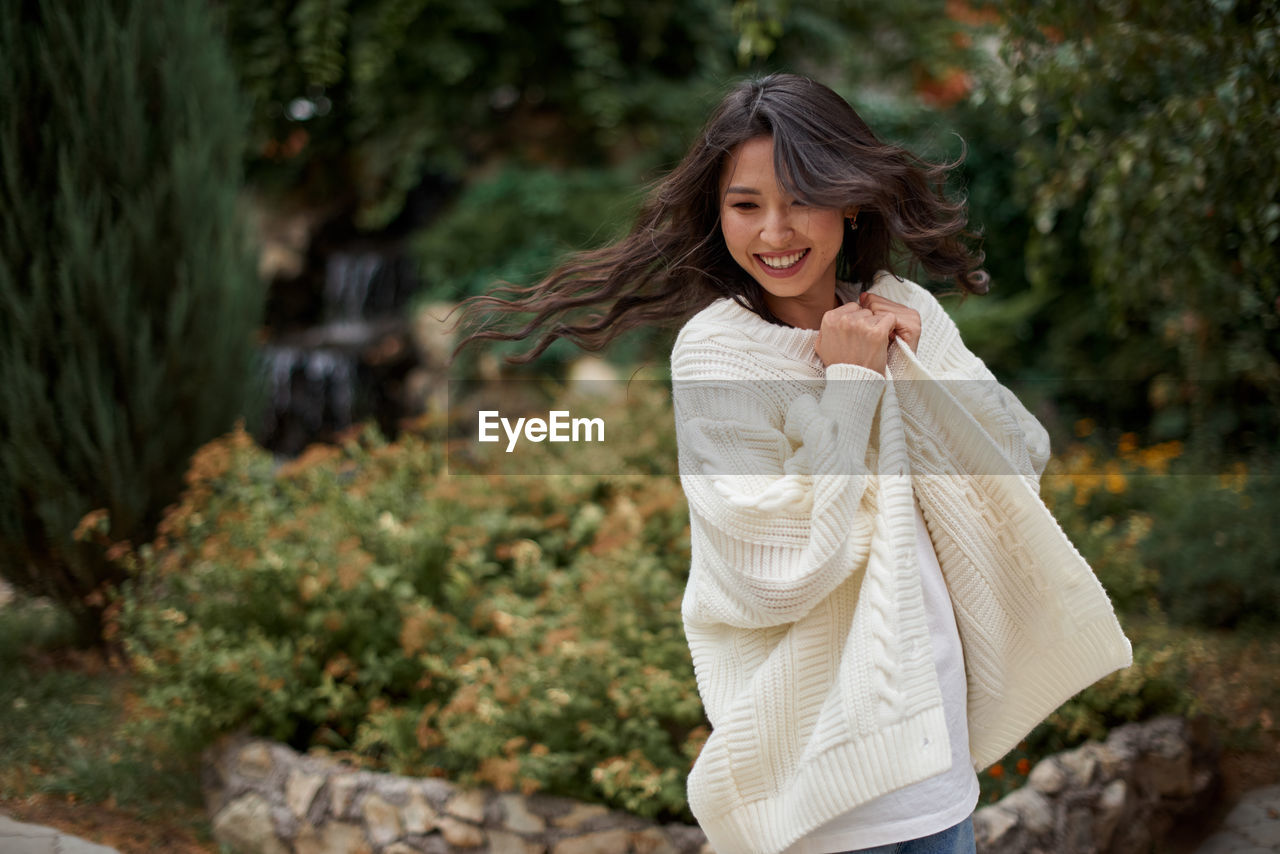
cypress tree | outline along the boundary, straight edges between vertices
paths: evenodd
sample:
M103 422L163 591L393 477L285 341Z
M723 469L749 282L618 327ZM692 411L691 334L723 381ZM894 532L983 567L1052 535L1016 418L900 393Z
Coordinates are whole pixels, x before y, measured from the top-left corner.
M72 610L87 642L99 640L106 591L124 576L99 542L77 541L72 534L85 514L105 508L110 520L106 538L137 544L151 539L164 507L179 495L188 458L199 445L228 430L241 415L254 421L261 394L253 336L262 316L263 298L239 206L247 111L206 0L19 0L0 5L0 295L0 574L21 590L53 598Z

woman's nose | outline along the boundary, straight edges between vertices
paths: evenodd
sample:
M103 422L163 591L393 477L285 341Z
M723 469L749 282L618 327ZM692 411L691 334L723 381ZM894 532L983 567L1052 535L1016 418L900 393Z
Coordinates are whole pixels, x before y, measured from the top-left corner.
M766 213L762 226L761 237L764 241L773 244L784 245L792 235L793 229L789 211L783 210L774 210Z

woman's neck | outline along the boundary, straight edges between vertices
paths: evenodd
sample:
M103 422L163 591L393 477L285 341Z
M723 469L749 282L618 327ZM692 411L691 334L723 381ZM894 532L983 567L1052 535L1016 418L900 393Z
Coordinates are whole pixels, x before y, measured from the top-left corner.
M778 298L766 293L765 300L770 310L777 318L790 326L800 329L819 330L825 313L844 304L833 284L830 292L819 295L806 295L787 298Z

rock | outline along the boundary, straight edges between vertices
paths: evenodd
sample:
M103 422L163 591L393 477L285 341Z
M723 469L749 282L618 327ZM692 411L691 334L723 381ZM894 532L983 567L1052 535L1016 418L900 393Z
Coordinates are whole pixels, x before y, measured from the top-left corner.
M414 793L421 793L421 787L417 779L395 775L370 775L371 782L378 795L392 804L399 806L407 802Z
M657 828L649 828L645 830L631 833L629 841L631 850L638 854L678 854L677 850L672 846L663 832Z
M416 781L416 788L424 794L430 803L441 808L457 791L456 787L447 781L433 778Z
M1059 755L1057 759L1065 772L1069 775L1071 784L1080 787L1085 787L1091 784L1098 767L1098 762L1094 750L1089 749L1094 745L1086 745Z
M486 838L485 834L479 827L463 822L451 817L445 817L439 820L438 825L443 837L450 845L461 848L472 848L479 847L485 844Z
M518 833L530 834L543 832L546 828L545 820L529 811L523 799L517 795L508 794L500 796L499 800L502 806L504 818L503 827L508 830Z
M1057 841L1061 852L1089 852L1094 850L1093 812L1084 806L1069 811L1061 815L1058 828Z
M410 796L408 802L402 809L401 813L405 831L410 834L423 835L436 828L439 817L435 810L420 791L414 791Z
M1048 799L1041 793L1029 787L1023 787L1009 794L999 802L999 807L1004 810L1014 812L1028 831L1038 836L1049 833L1054 826L1054 817L1052 807Z
M605 807L599 805L583 804L575 804L567 814L554 818L552 823L557 827L574 830L581 828L587 822L600 816L607 815L608 811Z
M515 834L502 831L490 831L488 835L489 839L489 854L545 854L546 846L539 843L530 842Z
M1017 825L1018 819L1017 815L996 806L989 806L976 811L973 816L975 837L978 843L985 846L993 846L999 844L1009 832Z
M458 854L457 850L447 843L440 834L431 834L414 840L414 844L422 854Z
M403 830L398 809L375 794L369 794L364 799L362 806L362 813L370 840L377 846L386 846L402 836Z
M447 365L454 343L454 336L450 331L453 320L448 317L454 306L447 303L430 303L423 305L413 313L410 323L411 340L421 362L430 366L437 367Z
M1054 795L1061 791L1066 784L1066 774L1054 758L1050 757L1039 762L1032 770L1028 779L1028 784L1034 789L1046 795Z
M285 789L285 799L286 803L294 815L300 818L306 814L310 807L318 790L323 786L325 778L319 774L308 773L294 767L289 773Z
M486 800L484 791L472 790L457 794L446 804L445 811L448 815L477 824L482 823L484 819Z
M1126 767L1130 766L1135 757L1131 754L1127 754L1114 750L1110 742L1098 745L1093 754L1098 764L1099 772L1099 778L1096 782L1107 782L1123 774Z
M307 825L294 842L294 854L372 854L373 850L360 827L346 822L330 822L320 830Z
M1117 779L1107 786L1098 800L1094 823L1094 835L1098 849L1106 851L1110 844L1116 828L1124 813L1128 798L1128 785L1123 779Z
M235 767L238 774L251 780L264 780L270 776L274 768L274 763L269 748L264 744L257 741L244 747L241 751Z
M665 836L681 854L696 854L707 841L704 832L697 825L669 824L663 827Z
M388 846L382 850L382 854L421 854L421 852L406 843L397 842Z
M1102 816L1118 815L1123 811L1128 799L1128 784L1122 779L1117 779L1108 785L1104 790L1099 800Z
M587 834L563 840L556 844L552 850L552 854L616 854L627 851L629 832L622 829L614 829Z
M298 831L299 819L283 804L277 804L273 803L271 809L274 833L277 838L286 841L295 837Z
M243 854L288 854L287 848L276 838L271 813L271 805L259 795L250 793L231 802L213 819L213 834L219 843Z
M1173 717L1164 717L1138 724L1129 724L1116 728L1108 738L1107 745L1115 752L1123 755L1128 763L1137 765L1140 772L1135 781L1141 790L1169 797L1190 797L1197 791L1198 777L1193 766L1192 737L1191 728L1184 719Z
M1185 731L1170 726L1153 730L1147 742L1147 750L1144 757L1144 766L1148 772L1148 779L1156 783L1156 790L1162 795L1177 797L1191 796L1195 791L1192 756Z
M340 774L330 777L329 784L331 809L332 815L343 817L352 801L360 778L355 774Z

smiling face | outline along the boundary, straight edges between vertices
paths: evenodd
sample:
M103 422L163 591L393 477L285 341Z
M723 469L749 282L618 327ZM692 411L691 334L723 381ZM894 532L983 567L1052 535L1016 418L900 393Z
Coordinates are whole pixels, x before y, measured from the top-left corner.
M844 237L844 211L810 206L788 194L778 182L773 161L774 149L772 137L760 136L739 145L727 159L721 175L721 231L733 259L756 280L766 292L765 301L777 317L795 326L810 326L811 318L835 307L836 264Z

